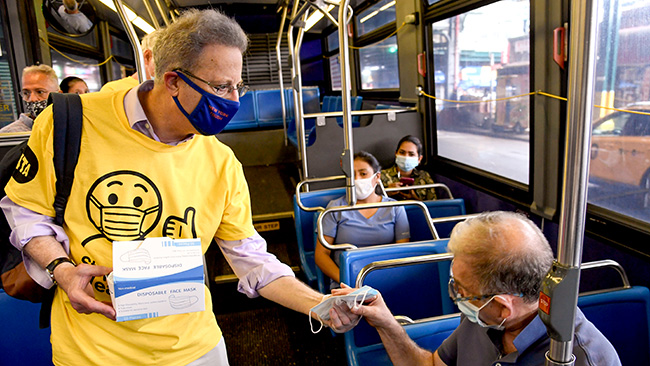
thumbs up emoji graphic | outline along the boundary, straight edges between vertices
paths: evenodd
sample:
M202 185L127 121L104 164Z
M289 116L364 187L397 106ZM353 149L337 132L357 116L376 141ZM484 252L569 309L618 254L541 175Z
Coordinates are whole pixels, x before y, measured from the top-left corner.
M195 208L189 207L185 210L184 217L170 216L165 221L163 228L163 232L164 236L171 238L177 239L184 238L196 238L196 233L194 220L195 212Z

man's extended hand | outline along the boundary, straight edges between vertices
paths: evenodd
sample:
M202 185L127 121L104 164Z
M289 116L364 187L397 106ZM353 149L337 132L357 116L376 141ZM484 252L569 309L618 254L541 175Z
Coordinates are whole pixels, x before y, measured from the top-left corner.
M397 323L392 314L386 305L380 293L376 297L372 298L370 302L361 306L349 309L350 313L365 317L369 324L377 328L392 326ZM342 288L332 290L332 295L345 295L354 291L355 289L342 284Z
M96 277L101 277L110 273L113 269L108 267L84 264L80 264L75 267L71 265L59 265L55 270L54 276L60 288L67 294L73 308L78 312L84 314L99 313L114 321L116 314L112 305L97 301L94 297L94 292L90 283L91 278Z

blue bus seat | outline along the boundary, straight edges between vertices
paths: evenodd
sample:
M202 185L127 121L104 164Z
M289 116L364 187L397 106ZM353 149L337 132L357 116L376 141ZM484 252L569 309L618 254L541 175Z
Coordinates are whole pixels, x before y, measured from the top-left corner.
M623 365L650 365L650 292L647 287L637 286L629 288L582 295L578 299L578 306L585 315L587 319L593 323L613 345L617 352Z
M366 278L363 284L368 285L380 291L387 305L395 315L404 315L414 320L458 312L448 295L447 282L448 282L450 262L426 263L379 270L371 272ZM385 245L348 250L341 253L340 258L341 282L354 286L358 275L362 268L371 263L376 261L424 255L445 253L448 239L410 243ZM378 334L367 322L363 321L352 330L345 334L346 349L351 350L375 344L382 343Z
M287 105L287 134L288 138L293 145L297 147L297 129L295 115L293 96L293 89L285 89L285 98ZM306 114L317 113L321 111L320 102L320 92L317 86L311 87L304 87L302 91L303 97L303 112ZM310 141L310 134L315 128L315 118L309 118L304 120L305 128L305 137L307 141L307 146L313 144L313 137Z
M460 322L460 314L440 319L434 319L412 324L405 325L404 328L409 337L414 341L422 348L434 352L441 344L458 326ZM392 363L382 343L378 343L362 347L356 347L346 343L346 353L349 366L391 366Z
M258 128L258 118L257 116L258 110L256 102L256 91L250 91L243 96L239 98L240 108L233 118L226 126L223 130L227 131L232 130L249 129Z
M0 364L5 365L52 365L52 351L50 341L50 328L39 329L39 317L41 304L32 303L28 301L15 299L6 294L4 290L0 289L0 333L2 337L0 344Z
M313 286L317 278L314 256L315 245L313 225L314 221L314 217L318 215L319 211L303 211L297 204L296 198L294 194L293 200L296 234L302 270L305 274L307 283ZM330 189L300 193L301 202L307 207L326 207L330 201L345 195L345 188Z
M465 204L462 198L448 199L426 201L422 201L427 207L430 214L431 218L437 218L462 215L466 214ZM416 206L410 205L405 207L409 222L411 237L411 241L431 240L433 237L421 209ZM457 222L444 222L436 225L436 229L440 238L449 238L452 229Z
M258 109L258 123L259 127L273 127L282 126L282 99L280 89L272 89L268 90L256 90L256 102Z

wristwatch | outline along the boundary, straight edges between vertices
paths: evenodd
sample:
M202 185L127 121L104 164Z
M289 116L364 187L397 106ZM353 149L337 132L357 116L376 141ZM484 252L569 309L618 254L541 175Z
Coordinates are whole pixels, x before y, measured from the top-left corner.
M54 285L58 285L54 277L54 271L57 266L63 263L70 263L74 266L77 266L76 265L70 258L66 257L60 257L55 259L46 266L46 270L54 284Z

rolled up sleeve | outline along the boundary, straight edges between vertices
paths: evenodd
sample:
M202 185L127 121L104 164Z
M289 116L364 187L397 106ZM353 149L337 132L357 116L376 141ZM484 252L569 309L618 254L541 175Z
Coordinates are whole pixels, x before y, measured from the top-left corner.
M69 253L69 240L64 230L61 226L55 224L53 218L35 212L18 205L12 201L9 197L6 196L0 200L0 206L12 231L9 238L12 245L21 251L26 270L32 279L40 285L46 288L50 288L53 284L47 272L29 257L22 249L32 238L40 236L54 236L56 240L60 242L67 253Z
M290 276L294 277L294 273L289 266L281 262L272 254L267 251L266 241L257 233L247 239L231 241L215 238L216 241L225 257L239 280L238 287L238 291L245 294L250 298L254 298L259 296L258 290L264 287L278 278L286 276Z

